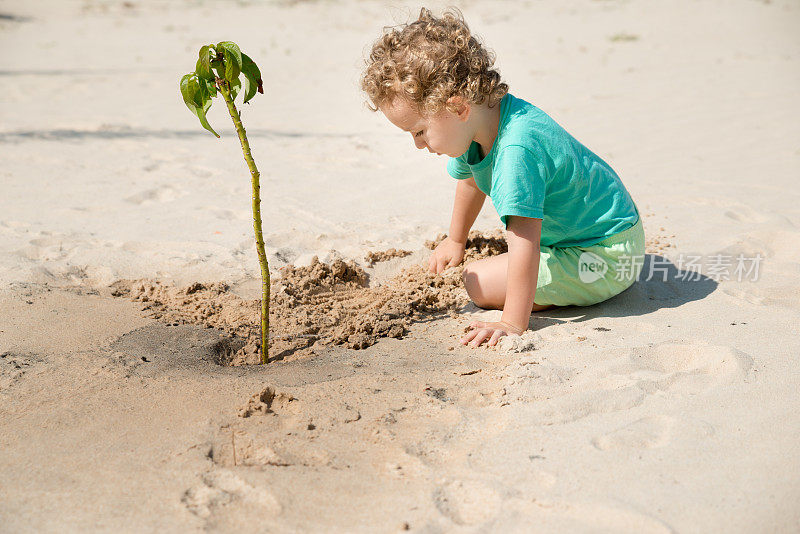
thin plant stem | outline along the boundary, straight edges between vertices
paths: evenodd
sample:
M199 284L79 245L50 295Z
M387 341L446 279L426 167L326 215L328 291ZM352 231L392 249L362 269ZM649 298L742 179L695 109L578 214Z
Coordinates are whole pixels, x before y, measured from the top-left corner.
M261 364L267 364L268 358L269 316L270 277L267 259L265 251L262 230L262 222L260 208L260 175L252 156L245 130L241 120L240 113L235 106L226 82L218 78L217 82L239 137L245 159L251 174L252 192L252 203L253 221L262 280L261 323Z

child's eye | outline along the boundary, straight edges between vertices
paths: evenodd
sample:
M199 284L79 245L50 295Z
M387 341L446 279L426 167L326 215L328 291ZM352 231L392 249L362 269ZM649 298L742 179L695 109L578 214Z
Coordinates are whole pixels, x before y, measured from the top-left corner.
M420 131L416 133L415 136L415 137L419 137L423 132L424 131Z

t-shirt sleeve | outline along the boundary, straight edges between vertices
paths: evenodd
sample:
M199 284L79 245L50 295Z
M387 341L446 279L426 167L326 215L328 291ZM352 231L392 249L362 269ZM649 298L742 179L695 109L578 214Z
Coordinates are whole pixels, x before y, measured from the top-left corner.
M503 224L507 229L509 216L519 216L542 219L545 193L545 182L546 170L544 165L539 159L535 157L533 152L525 147L517 145L511 145L503 148L498 155L492 170L492 181L491 198L494 206Z
M453 178L460 179L466 179L472 176L471 170L468 164L462 160L462 156L457 158L450 158L447 163L447 171Z

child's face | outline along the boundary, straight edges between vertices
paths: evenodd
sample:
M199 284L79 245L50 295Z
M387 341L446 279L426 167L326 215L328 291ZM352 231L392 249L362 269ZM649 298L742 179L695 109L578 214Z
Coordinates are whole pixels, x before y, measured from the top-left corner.
M396 98L389 104L379 108L390 122L402 130L409 132L412 136L415 146L419 149L427 148L429 152L452 157L459 157L467 151L474 137L474 132L470 132L468 120L470 113L470 105L463 105L458 113L453 113L445 109L435 116L429 117L421 116L409 102L402 98Z

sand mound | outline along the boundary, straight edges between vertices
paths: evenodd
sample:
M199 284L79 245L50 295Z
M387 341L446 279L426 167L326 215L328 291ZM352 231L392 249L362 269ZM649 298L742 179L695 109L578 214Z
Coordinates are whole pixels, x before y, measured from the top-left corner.
M391 259L404 257L412 254L412 251L391 248L384 251L370 251L365 256L365 262L371 266L378 262L387 261Z
M272 279L270 303L270 359L279 359L303 355L317 343L341 345L355 349L367 348L383 337L400 338L406 333L411 322L427 316L448 313L453 314L469 301L461 281L462 266L438 275L430 273L417 264L407 268L379 287L369 288L367 273L355 263L337 259L330 264L322 263L315 256L309 266L286 266ZM185 287L177 287L154 280L122 280L112 284L112 294L143 302L150 316L172 325L195 324L223 330L229 335L217 345L218 363L225 365L255 364L260 362L260 300L245 300L232 293L226 283L194 283ZM501 231L486 235L471 233L467 244L466 259L471 260L505 252L507 248ZM397 250L372 253L373 258L396 257ZM445 237L426 243L431 249Z
M502 230L498 229L485 233L474 231L469 233L466 245L464 263L481 259L487 257L508 252L508 246ZM439 234L436 239L425 242L425 247L432 250L446 238L447 234Z
M402 338L412 321L442 314L452 314L469 302L461 278L464 263L507 252L507 244L501 229L488 233L470 232L463 264L438 275L429 272L420 265L412 265L378 287L368 288L368 275L358 264L338 259L327 265L314 256L309 266L286 266L272 279L270 305L270 359L304 356L316 344L342 345L354 349L366 348L384 337ZM219 329L229 334L216 346L218 363L225 365L260 364L260 300L246 300L232 293L226 283L194 283L185 287L176 287L156 280L119 280L112 285L112 294L143 302L150 316L172 325L193 324ZM405 256L407 251L390 250L367 253L366 259L370 263ZM433 250L446 236L442 234L424 245Z

